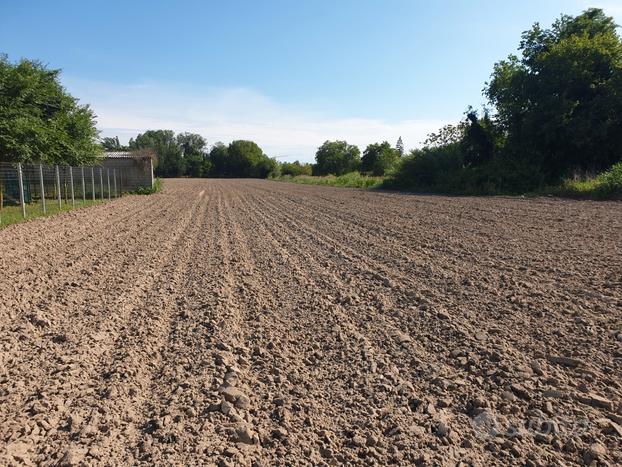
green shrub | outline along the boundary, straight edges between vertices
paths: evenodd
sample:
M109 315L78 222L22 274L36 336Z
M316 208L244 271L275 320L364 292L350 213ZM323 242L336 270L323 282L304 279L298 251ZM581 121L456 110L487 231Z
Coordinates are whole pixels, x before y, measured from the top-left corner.
M152 187L140 187L134 191L134 194L143 195L148 195L157 193L161 191L163 187L163 182L161 178L156 178Z
M312 165L307 163L302 164L298 161L293 162L283 162L281 165L281 174L284 175L296 176L303 175L312 175Z
M375 188L380 187L384 179L383 177L375 177L362 175L358 172L351 172L340 176L329 175L323 176L313 176L303 175L297 176L285 175L273 178L275 180L303 184L321 185L356 188Z
M581 179L565 179L560 185L546 188L536 194L550 194L558 196L564 196L595 199L622 199L622 162L618 162L608 170L594 177L589 177Z
M403 189L417 191L439 191L450 192L462 175L463 165L463 157L457 144L451 144L441 147L425 148L421 150L414 150L400 161L395 171L389 174L383 184L384 187L394 189Z
M611 195L618 195L622 194L622 162L615 164L607 171L598 176L596 180L598 185L598 189L602 194Z
M533 190L542 185L544 177L538 167L515 159L499 156L483 164L474 166L465 164L463 151L458 143L452 143L438 147L428 147L421 150L412 151L410 155L402 159L396 170L388 176L383 184L383 188L406 190L417 192L428 192L450 194L475 195L518 194Z

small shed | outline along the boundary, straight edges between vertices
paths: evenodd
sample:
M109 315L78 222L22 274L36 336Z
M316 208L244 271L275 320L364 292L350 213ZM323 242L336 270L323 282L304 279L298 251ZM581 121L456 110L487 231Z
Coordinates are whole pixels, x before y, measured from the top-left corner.
M153 155L145 152L105 152L102 164L104 168L117 170L118 177L117 181L120 185L121 192L130 192L135 191L139 188L149 188L153 187L154 181Z

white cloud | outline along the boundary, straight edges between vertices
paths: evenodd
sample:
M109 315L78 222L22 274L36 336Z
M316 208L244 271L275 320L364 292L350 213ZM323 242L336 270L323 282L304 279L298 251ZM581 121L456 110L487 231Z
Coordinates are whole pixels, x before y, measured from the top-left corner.
M386 140L393 144L401 135L407 148L419 146L429 132L436 130L449 121L435 120L407 120L391 122L380 119L330 117L329 112L316 109L302 110L278 103L266 96L252 90L243 88L176 89L156 84L123 85L66 78L64 83L70 92L84 103L89 103L97 115L98 126L103 136L118 136L124 143L132 136L149 129L171 129L177 132L198 132L212 144L218 141L228 142L235 139L250 139L256 141L269 156L288 156L280 160L298 160L312 161L317 147L326 140L343 139L364 149L368 143Z

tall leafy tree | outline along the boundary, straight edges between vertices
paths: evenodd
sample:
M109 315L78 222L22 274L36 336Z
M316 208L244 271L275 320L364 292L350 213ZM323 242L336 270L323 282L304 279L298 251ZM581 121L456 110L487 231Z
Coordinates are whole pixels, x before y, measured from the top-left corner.
M242 177L265 178L273 171L277 168L277 162L265 155L261 149L255 142L246 140L237 140L230 143L227 149L229 176Z
M226 177L230 175L228 160L228 149L226 145L221 142L217 142L211 149L209 154L209 158L211 163L212 170L211 175L218 177Z
M192 133L182 133L177 135L176 140L182 151L184 162L186 175L193 177L200 177L208 174L203 171L209 171L209 164L206 163L207 159L206 149L207 143L201 135Z
M251 141L243 140L237 140L230 143L228 147L229 167L231 175L238 177L259 177L257 168L263 156L263 152L257 144Z
M211 167L210 175L216 177L264 178L278 170L278 165L276 161L265 155L259 146L252 141L244 140L237 140L232 142L227 146L220 142L215 144L211 149L209 155L209 159Z
M0 55L0 161L15 161L19 162L42 161L48 163L71 164L75 165L94 162L102 152L98 142L98 132L95 125L95 116L88 105L82 105L63 88L59 80L60 70L49 69L38 61L22 60L16 63L11 63L6 55Z
M533 165L540 165L544 171L554 178L576 169L594 171L608 167L621 158L622 152L622 42L616 31L615 21L600 9L593 8L576 17L563 16L548 29L544 29L537 23L529 30L523 33L520 45L521 57L513 55L495 65L491 80L485 91L496 111L498 120L507 136L507 148L515 158L521 158Z
M368 145L363 154L361 161L361 172L379 176L383 175L388 171L395 167L400 157L400 154L397 149L392 148L389 143L385 141L386 142L372 144Z
M198 134L185 132L186 133L181 133L176 136L177 143L181 148L184 155L185 156L192 154L204 153L207 143L204 137Z
M315 156L316 160L315 169L318 175L326 175L331 174L336 175L340 175L358 170L360 165L360 150L356 146L348 144L346 141L326 141L317 151Z
M466 123L461 121L458 125L450 124L446 125L440 128L437 132L433 132L429 134L424 142L424 147L432 148L441 147L458 143L464 138Z
M106 137L102 138L101 143L102 146L105 151L125 151L130 148L121 144L118 137L114 137Z
M402 139L402 137L400 136L397 141L395 149L398 151L400 157L402 157L403 156L405 151L404 149L404 145Z
M490 162L498 151L499 141L498 132L487 111L485 111L483 117L480 118L477 111L470 107L466 113L466 119L463 123L463 133L459 143L464 157L464 161L466 165L477 166Z
M168 177L178 177L183 175L185 170L185 165L182 150L178 144L173 130L149 130L139 135L134 139L130 139L129 144L130 149L134 150L141 149L151 149L157 154L157 163L155 171L157 176Z

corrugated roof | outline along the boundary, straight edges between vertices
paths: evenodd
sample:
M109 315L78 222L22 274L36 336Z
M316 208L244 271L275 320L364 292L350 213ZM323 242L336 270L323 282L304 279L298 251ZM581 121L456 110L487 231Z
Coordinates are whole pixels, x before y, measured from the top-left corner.
M120 151L104 152L104 158L117 159L149 159L154 158L155 155L147 151L141 150L137 152Z
M133 158L136 156L133 156L131 152L115 151L111 152L105 152L104 155L107 158Z

